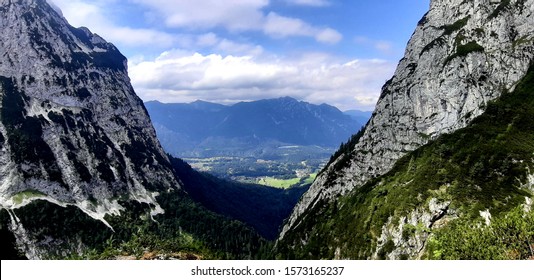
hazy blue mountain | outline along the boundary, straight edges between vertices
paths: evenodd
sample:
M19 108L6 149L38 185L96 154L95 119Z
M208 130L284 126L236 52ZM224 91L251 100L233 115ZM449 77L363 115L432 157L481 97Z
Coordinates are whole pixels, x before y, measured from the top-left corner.
M239 150L255 149L263 144L277 142L281 145L286 144L308 146L337 147L359 129L369 119L362 116L355 118L345 114L335 107L326 104L316 105L296 100L289 97L262 100L251 102L243 102L228 106L201 101L185 104L164 104L156 101L152 101L145 104L157 131L159 137L162 144L167 151L178 156L191 156L191 151L220 150L235 147Z
M350 116L356 121L360 123L366 124L367 122L371 117L373 112L371 111L350 110L349 110L348 111L344 111L345 114Z

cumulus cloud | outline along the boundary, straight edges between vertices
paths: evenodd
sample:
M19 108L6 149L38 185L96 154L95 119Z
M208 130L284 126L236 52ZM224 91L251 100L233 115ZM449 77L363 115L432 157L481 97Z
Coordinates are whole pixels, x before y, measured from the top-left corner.
M330 5L330 2L326 0L286 0L287 2L291 4L308 6L321 7Z
M64 17L68 20L70 24L76 27L86 26L90 28L92 32L97 33L109 41L127 46L158 46L162 48L169 48L179 40L176 37L168 33L146 28L133 28L124 26L120 26L109 20L112 17L105 12L111 5L112 0L89 1L77 0L53 0L56 8L60 7Z
M121 26L109 20L110 17L108 11L112 5L113 0L104 0L88 2L84 0L54 0L61 8L69 22L75 27L84 26L89 27L91 31L99 34L107 40L122 46L133 47L153 47L163 49L175 47L194 49L207 47L224 54L252 54L257 55L263 53L263 48L258 45L237 42L227 39L221 38L213 32L202 34L187 33L175 34L159 31L155 29L141 28L133 28L125 26Z
M170 27L187 29L192 30L203 30L218 27L222 27L233 32L246 31L259 31L276 38L283 38L291 36L304 36L314 38L319 42L332 44L340 41L342 36L339 32L333 29L325 27L317 27L305 22L301 19L282 16L272 11L267 13L263 11L269 6L270 0L237 0L231 1L209 0L200 0L196 1L184 0L131 0L137 3L142 4L152 9L161 14L166 25ZM295 4L316 6L328 4L326 1L312 0L299 0L293 1Z
M314 27L299 19L281 16L273 12L271 12L267 15L264 27L264 32L269 35L274 37L283 38L291 36L305 36L314 37L318 42L334 44L337 43L342 39L342 35L334 29L328 28L323 28L323 29Z
M197 35L194 45L202 48L208 47L223 54L229 55L235 54L258 55L262 54L264 50L260 45L254 44L241 43L237 42L224 38L219 37L216 33L210 32L211 33L201 34Z
M232 1L204 0L193 1L187 0L129 0L130 5L138 5L146 10L141 26L153 26L144 28L124 26L114 20L117 12L123 10L124 3L114 0L49 0L58 11L62 11L64 16L75 27L86 26L106 39L123 47L147 47L160 50L174 48L184 48L195 49L213 46L212 50L227 54L239 51L261 53L261 47L218 38L215 33L208 33L198 39L198 33L220 28L228 29L234 35L244 31L251 31L260 32L272 37L280 39L295 36L308 37L325 44L335 44L342 40L343 36L336 30L326 27L316 27L298 18L286 17L273 12L266 12L270 4L270 0L236 0ZM299 1L298 4L317 5L321 1ZM171 28L163 31L161 24Z
M180 33L168 33L173 28L155 29L129 27L113 21L113 9L118 8L119 0L53 0L62 10L65 17L75 26L86 26L106 39L123 46L133 46L143 50L158 46L158 52L141 51L142 55L129 58L130 77L138 94L146 101L155 99L165 102L189 102L197 99L225 103L289 96L317 104L328 103L343 109L372 109L376 102L382 85L393 73L395 66L390 62L378 60L343 60L324 53L312 53L302 54L298 57L286 57L269 53L260 45L251 42L244 36L231 36L234 41L215 33L222 28L227 29L231 35L246 31L262 32L274 38L284 38L296 36L308 37L322 43L334 44L343 39L342 34L332 28L315 26L301 19L284 16L268 10L270 0L241 0L229 1L201 0L197 1L167 0L129 0L130 4L135 3L144 5L145 11L162 20L163 26L180 27ZM325 5L328 1L296 0L293 4L313 6ZM388 44L373 41L376 47L387 51ZM161 49L173 49L162 53Z
M393 51L393 47L392 43L387 41L381 40L375 40L365 37L357 37L353 40L356 44L370 47L385 54L391 54Z
M215 102L231 103L266 98L274 98L287 95L317 104L328 103L343 109L372 109L377 101L382 84L393 74L395 66L390 62L378 60L368 60L338 61L327 54L307 54L295 59L283 59L271 56L269 59L250 56L224 56L216 54L206 55L184 52L179 49L162 53L157 59L132 61L129 66L131 79L138 94L146 101L155 99L164 102L189 102L199 99Z
M55 2L51 0L47 0L47 2L59 15L63 16L62 10L54 3Z
M314 31L312 27L300 19L292 18L281 16L271 11L266 18L264 29L266 33L272 36L277 37L299 36L309 36L313 35Z
M163 16L166 24L171 27L190 28L211 28L221 26L233 30L241 30L255 28L260 28L263 16L261 9L269 5L269 0L235 0L231 1L209 0L199 0L195 1L187 0L132 0L133 2L142 4L155 10Z
M342 40L343 36L338 32L337 31L330 28L326 28L317 32L315 36L316 40L323 43L335 44Z

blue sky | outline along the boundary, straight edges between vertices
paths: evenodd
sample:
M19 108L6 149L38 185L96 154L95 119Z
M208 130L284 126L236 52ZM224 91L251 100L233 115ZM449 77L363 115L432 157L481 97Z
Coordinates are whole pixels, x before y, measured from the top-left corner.
M353 109L372 110L380 93L381 86L392 74L418 21L428 9L430 1L402 0L353 1L341 0L88 0L48 0L59 7L65 17L74 27L85 26L116 45L129 58L129 73L136 92L144 101L155 100L166 102L191 102L198 99L227 104L243 101L290 96L316 104L327 103L344 110Z

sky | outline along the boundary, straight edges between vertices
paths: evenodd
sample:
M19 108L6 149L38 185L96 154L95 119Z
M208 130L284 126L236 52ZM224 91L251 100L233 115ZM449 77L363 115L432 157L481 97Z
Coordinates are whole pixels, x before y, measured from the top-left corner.
M429 0L121 0L47 0L57 6L70 24L76 27L85 26L116 46L128 59L129 74L136 93L145 101L156 100L167 103L185 103L201 100L225 104L288 96L315 104L327 103L343 110L373 110L380 94L381 87L392 75L419 20L429 8Z

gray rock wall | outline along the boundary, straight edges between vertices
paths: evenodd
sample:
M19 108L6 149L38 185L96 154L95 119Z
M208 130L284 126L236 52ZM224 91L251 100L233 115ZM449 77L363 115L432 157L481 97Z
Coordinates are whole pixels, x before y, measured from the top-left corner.
M500 96L503 92L512 90L533 63L534 51L534 0L515 0L505 1L483 0L468 1L456 0L432 0L429 11L419 23L407 47L404 58L400 62L392 79L385 84L373 116L364 133L354 148L348 166L336 171L335 165L343 156L334 161L317 179L295 208L281 234L280 239L296 225L297 221L306 216L306 211L318 201L332 199L362 185L370 179L386 173L400 157L444 133L449 133L464 127L476 117L483 113L487 103Z
M111 44L85 28L75 29L43 0L23 0L17 1L1 0L0 8L0 134L0 206L8 210L22 207L35 199L44 199L62 206L75 205L94 218L103 220L104 214L118 214L121 207L116 201L130 199L151 204L155 214L162 211L155 200L157 193L172 188L179 188L166 155L160 146L149 118L141 100L135 94L128 77L126 58Z

